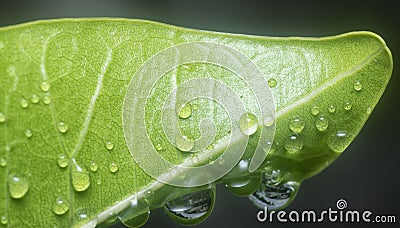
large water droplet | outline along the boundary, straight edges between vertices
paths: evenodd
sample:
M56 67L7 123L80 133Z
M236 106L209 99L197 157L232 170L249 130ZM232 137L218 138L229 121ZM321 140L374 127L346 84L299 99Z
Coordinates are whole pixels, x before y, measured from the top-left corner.
M357 81L355 82L353 87L355 91L361 91L363 87L362 83L359 81Z
M31 130L30 129L26 129L24 133L24 134L27 138L31 138L33 134Z
M7 163L6 159L2 158L0 158L0 167L4 167L8 164Z
M15 199L19 199L25 196L29 189L29 183L26 179L26 178L15 174L11 174L9 177L8 185L10 196Z
M4 214L2 217L1 215L0 222L0 223L4 225L8 224L8 220L6 216Z
M128 208L121 212L118 216L119 219L125 226L130 227L140 227L144 225L147 221L149 217L150 211L148 206L144 201L140 200L139 201L135 198L134 200L131 200L131 204Z
M39 101L40 100L38 96L34 94L30 97L32 98L30 99L33 104L37 104Z
M251 194L257 190L260 184L261 177L260 174L254 174L250 176L244 176L225 180L225 185L228 190L235 195L240 196L247 196Z
M22 99L20 102L21 107L23 108L27 108L29 105L28 101L26 99Z
M315 127L316 125L317 130L322 132L326 130L328 128L329 124L329 122L327 118L323 116L319 116L316 120L315 123Z
M64 168L68 166L68 159L66 155L64 154L60 154L58 157L57 164L58 162L59 167Z
M194 225L199 223L208 217L213 207L215 199L215 188L211 189L208 189L201 191L187 194L170 201L164 205L164 209L167 215L169 216L177 222L184 225Z
M43 102L45 105L49 105L51 102L51 98L48 96L44 96L43 98Z
M47 82L45 81L41 83L40 86L41 90L44 92L48 92L50 88L50 84Z
M192 108L190 104L188 103L187 103L183 106L182 106L178 112L178 116L183 119L185 119L190 117L192 113Z
M258 121L257 117L253 114L249 112L247 112L241 116L239 122L239 126L242 132L246 135L252 135L257 131L258 127Z
M336 107L333 105L329 105L328 108L328 112L330 113L334 113L336 111Z
M296 118L292 119L289 125L290 130L291 130L295 133L301 133L303 130L305 126L305 124L303 120L299 118Z
M287 151L287 152L291 153L295 153L299 151L303 148L303 140L296 135L290 135L284 142L284 147Z
M6 120L6 116L2 113L0 111L0 123L4 123Z
M351 142L353 138L354 135L345 131L339 131L334 134L330 135L327 140L327 144L329 148L335 152L340 153L344 151Z
M268 84L270 88L272 88L276 87L277 83L276 79L272 78L269 78L268 80Z
M310 113L315 116L319 114L320 111L319 110L317 106L312 106L310 109Z
M90 169L92 172L96 172L98 169L98 164L95 162L91 162L90 165Z
M72 175L72 184L75 190L75 191L80 192L84 191L88 189L90 185L90 178L89 174L87 170L81 167L75 163L73 167L71 177Z
M264 209L265 206L270 210L279 210L284 208L289 205L291 201L295 196L297 192L299 185L297 182L290 181L282 184L276 185L266 185L262 186L255 192L249 196L250 201L257 207L260 209Z
M54 213L58 215L62 215L66 213L69 209L69 205L68 204L63 198L59 197L60 198L57 198L53 206L53 209L52 209Z
M194 148L194 141L186 136L179 137L178 135L175 140L177 148L182 151L187 152Z
M108 140L105 144L106 149L108 150L112 150L114 147L113 143L109 141Z
M118 171L118 165L114 162L113 162L109 164L109 171L112 173L114 173Z
M58 124L58 128L59 132L64 133L66 133L68 130L68 125L65 123L61 122Z
M348 111L352 108L352 104L349 102L345 102L343 107L344 109L344 110Z

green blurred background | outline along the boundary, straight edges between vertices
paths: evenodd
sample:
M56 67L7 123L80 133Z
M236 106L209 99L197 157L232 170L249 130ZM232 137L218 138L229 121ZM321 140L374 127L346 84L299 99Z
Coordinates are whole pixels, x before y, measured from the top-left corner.
M394 72L387 89L378 105L358 137L336 161L319 175L304 182L296 198L287 210L295 210L299 211L313 209L318 211L336 207L336 201L341 198L347 199L349 209L370 210L375 214L394 215L400 220L400 197L399 190L400 152L397 141L400 145L399 122L399 68L397 64L400 56L400 28L399 7L384 1L284 1L214 1L208 0L198 1L182 0L148 1L96 0L83 1L75 0L64 1L58 0L48 1L41 0L37 1L0 1L0 26L11 25L41 19L71 17L120 17L148 19L191 28L237 33L271 36L324 36L359 30L370 30L382 36L392 51L394 62ZM218 186L216 205L212 214L205 222L195 227L263 227L302 226L306 227L321 226L321 224L299 224L259 223L256 219L257 209L245 198L234 197L222 186ZM146 227L180 227L160 210L153 210ZM363 226L363 224L325 223L326 227L334 227ZM396 224L384 224L385 228Z

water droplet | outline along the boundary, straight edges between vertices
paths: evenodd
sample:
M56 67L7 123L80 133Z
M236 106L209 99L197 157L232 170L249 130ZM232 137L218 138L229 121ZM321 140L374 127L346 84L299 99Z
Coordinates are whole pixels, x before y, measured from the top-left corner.
M102 182L101 179L99 179L96 181L97 185L101 185Z
M30 99L33 104L37 104L39 101L40 100L38 96L34 94L30 97L32 98Z
M21 107L23 108L27 108L29 105L28 101L26 99L22 99L20 102Z
M352 104L349 102L345 102L343 107L344 109L344 110L348 111L352 108Z
M64 168L68 166L68 159L66 155L64 154L60 154L58 157L57 164L58 162L59 167Z
M287 138L284 142L284 147L287 151L287 152L291 153L295 153L299 151L303 148L303 141L298 137L300 136L295 135L291 135L291 136Z
M270 88L272 88L276 87L277 83L276 79L272 78L269 78L268 80L268 84Z
M274 117L268 115L266 116L265 117L263 122L264 126L268 127L272 126L275 120L274 121Z
M264 209L265 206L270 210L279 210L284 208L289 205L289 204L294 198L300 185L296 182L290 181L285 183L277 185L266 185L262 186L251 195L249 197L250 201L257 207L260 209Z
M320 111L319 110L317 106L312 106L310 109L310 113L315 116L319 114Z
M253 114L249 112L247 112L241 116L239 122L239 126L242 132L246 135L252 135L257 131L258 127L258 121L257 117Z
M59 197L60 198L57 198L54 205L53 204L53 209L52 209L54 213L58 215L62 215L66 213L69 209L69 205L68 204L63 198Z
M282 182L283 176L280 170L273 169L270 167L266 167L263 172L262 175L262 184L267 185L276 185Z
M194 141L190 139L186 136L179 137L179 135L175 140L177 148L182 151L187 152L194 148Z
M33 134L31 130L30 129L26 129L24 133L24 134L27 138L31 138Z
M19 199L24 197L28 191L29 189L29 184L27 180L24 177L16 175L17 174L11 174L9 177L8 185L10 196L15 199Z
M115 163L113 162L109 164L109 171L112 173L114 173L118 171L118 165Z
M50 88L50 84L47 82L45 81L41 83L40 86L41 90L44 92L48 92Z
M88 189L90 185L90 178L89 174L87 170L81 167L74 162L74 168L73 166L71 177L72 175L72 184L75 190L75 191L80 192L84 191Z
M0 167L4 167L8 164L7 163L6 159L2 158L0 160Z
M90 169L92 172L96 172L98 169L98 164L95 162L91 162L90 165Z
M58 124L58 128L59 132L64 133L66 133L68 130L68 125L65 123L61 122Z
M353 87L355 91L361 91L363 87L362 83L359 81L357 81L355 82Z
M301 133L303 130L305 126L305 124L303 120L298 118L293 118L295 119L292 119L289 125L290 130L291 130L295 133Z
M48 96L44 96L43 98L43 102L46 106L47 105L51 103L51 98Z
M335 152L340 153L344 151L351 142L353 138L354 135L345 131L338 131L338 132L329 136L327 140L327 144L329 148Z
M194 225L199 223L208 217L213 207L215 199L215 188L211 189L208 189L184 195L177 198L168 202L164 206L164 210L168 216L177 222L184 225Z
M192 112L192 108L190 104L188 103L187 102L184 106L183 105L179 111L178 116L183 119L189 118L191 116Z
M0 222L0 223L4 225L8 224L8 221L7 217L3 215L2 217L1 215Z
M192 107L193 110L197 110L198 109L198 105L197 104L193 104Z
M163 150L163 149L162 145L158 143L155 147L156 150L159 151Z
M119 219L125 226L130 227L140 227L144 225L147 221L150 213L148 205L143 200L139 200L135 199L131 200L131 205L126 209L121 212L118 216Z
M329 105L328 110L328 112L333 113L336 111L336 107L333 105Z
M323 116L319 116L316 120L315 123L315 127L316 125L317 130L322 132L326 130L328 128L329 124L329 122L327 118Z
M113 143L109 141L108 140L105 144L106 149L108 150L112 150L114 147Z
M2 113L0 111L0 123L4 123L6 120L6 116Z
M89 216L84 209L78 209L74 217L74 223L75 221L74 227L83 226L85 223L85 228L86 226L86 225L89 221Z
M258 175L246 176L239 177L231 179L225 180L225 185L228 190L235 195L240 196L247 196L251 194L257 190L260 184L260 181L261 177L258 173Z
M372 112L372 108L370 107L368 107L366 111L366 112L369 116Z

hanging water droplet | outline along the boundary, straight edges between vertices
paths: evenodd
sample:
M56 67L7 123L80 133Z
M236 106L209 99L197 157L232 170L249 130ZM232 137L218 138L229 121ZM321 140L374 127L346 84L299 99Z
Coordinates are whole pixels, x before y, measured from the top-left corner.
M112 173L114 173L118 171L118 165L115 163L113 162L109 164L109 171Z
M268 185L262 186L251 195L249 197L250 201L257 207L260 209L264 209L265 206L270 210L279 210L284 208L289 205L289 204L294 198L300 185L296 182L290 181L285 183L273 186L274 185Z
M134 217L126 218L120 218L121 223L125 225L126 227L130 227L134 228L143 226L148 220L149 219L150 211L148 211Z
M296 118L292 119L289 125L290 130L291 130L295 133L301 133L303 130L305 126L305 124L303 120L299 118Z
M352 108L352 104L349 102L345 102L343 107L344 109L344 110L348 111Z
M328 110L328 112L333 113L336 111L336 107L333 105L329 105Z
M329 124L329 122L327 118L323 116L319 116L316 120L315 123L315 127L316 125L317 130L322 132L326 130L328 128Z
M187 103L183 106L182 106L178 112L178 116L183 119L185 119L190 117L192 113L192 108L190 104L188 103Z
M68 125L65 123L61 122L58 124L58 128L59 132L64 133L66 133L68 130Z
M240 196L247 196L251 194L257 190L260 184L261 177L260 174L253 174L255 175L248 176L244 176L231 179L225 180L225 185L228 190L235 195Z
M28 101L26 99L22 99L20 102L21 107L23 108L27 108L29 105Z
M164 206L164 210L168 216L177 222L184 225L194 225L199 223L208 217L213 207L215 199L215 188L211 189L208 189L197 192L186 194L168 202Z
M320 111L319 110L317 106L312 106L310 109L310 113L315 116L319 114Z
M44 96L43 98L43 102L46 106L47 105L51 103L51 98L48 96Z
M90 169L92 172L96 172L98 169L98 164L95 162L91 162L90 165Z
M330 135L327 140L327 144L329 148L335 152L340 153L344 151L351 142L353 138L354 135L345 131L339 131L334 134Z
M6 116L2 113L0 111L0 123L4 123L6 120Z
M2 158L0 158L0 167L4 167L8 164L7 163L6 159Z
M372 108L370 107L368 107L366 111L366 112L369 116L372 112Z
M264 121L263 122L264 126L268 127L272 126L275 120L273 119L275 118L269 115L268 115L264 117Z
M8 224L8 220L6 216L4 214L2 217L1 215L0 222L2 225L7 225Z
M362 83L359 81L357 81L355 82L353 87L355 91L361 91L363 87Z
M108 140L105 144L106 149L108 150L112 150L114 147L113 143L109 141Z
M24 133L24 134L27 138L31 138L33 134L31 130L30 129L26 129Z
M258 127L258 121L257 117L253 114L249 112L247 112L241 116L239 122L239 126L242 132L246 135L252 135L257 131Z
M156 143L155 149L158 151L164 150L163 149L162 145L158 143L157 145Z
M8 187L10 195L12 198L17 199L23 198L25 196L29 189L29 184L27 180L23 177L15 174L11 174L9 177L8 183Z
M68 166L68 159L66 155L64 154L60 154L58 157L57 164L58 162L59 167L64 168Z
M33 104L37 104L39 101L40 100L38 96L34 94L30 97L32 98L30 99Z
M137 198L136 198L132 200L130 206L123 211L118 215L119 220L126 226L129 227L140 227L144 225L147 221L149 217L150 211L148 205L142 200L137 200Z
M89 174L87 170L81 167L74 162L75 163L73 167L71 176L72 178L72 184L75 190L75 191L80 192L84 191L88 189L90 185L90 178Z
M303 142L299 136L295 135L290 135L284 142L284 147L287 151L287 152L291 153L295 153L299 151L303 148Z
M269 78L268 80L268 84L270 88L272 88L276 87L277 83L276 79L272 78Z
M179 137L179 136L174 140L176 140L175 142L178 149L181 151L187 152L194 148L194 141L186 136Z
M58 215L62 215L66 213L69 209L69 205L68 204L63 198L59 197L60 198L57 198L54 204L52 209L55 214Z
M41 83L40 86L41 90L44 92L48 92L50 88L50 84L47 82L45 81Z

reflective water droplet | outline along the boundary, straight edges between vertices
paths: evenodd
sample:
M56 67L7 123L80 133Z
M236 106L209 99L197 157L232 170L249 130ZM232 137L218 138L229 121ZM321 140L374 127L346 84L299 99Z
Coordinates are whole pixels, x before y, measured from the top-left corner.
M333 105L329 105L328 110L328 112L333 113L336 111L336 107Z
M327 144L329 148L335 152L340 153L344 151L351 142L353 138L354 135L345 131L339 131L334 134L330 135L327 140Z
M98 164L95 162L91 162L90 165L90 169L92 172L96 172L98 169Z
M7 217L3 215L2 217L1 215L0 222L0 223L4 225L8 224L8 221Z
M310 113L315 116L319 114L320 111L319 110L317 106L312 106L310 109Z
M142 200L137 200L136 198L132 200L130 206L123 211L118 215L119 220L126 226L129 227L139 227L144 225L147 221L149 217L150 211L148 205Z
M114 147L113 143L109 141L108 140L105 144L106 149L108 150L112 150Z
M7 163L6 159L2 158L0 158L0 167L4 167L8 164Z
M44 92L48 92L50 88L50 84L47 82L45 81L41 83L40 86L41 90Z
M0 111L0 123L4 123L6 120L6 116L2 113Z
M66 133L68 130L68 125L65 123L61 122L58 124L58 128L59 132L64 133Z
M298 118L293 118L295 119L292 119L289 125L290 130L291 130L295 133L301 133L303 130L305 126L305 124L303 120Z
M268 115L264 117L264 121L263 122L264 126L268 127L272 126L275 120L274 121L274 117Z
M326 130L328 128L329 124L329 122L327 118L323 116L319 116L316 120L315 123L315 127L316 125L317 130L322 132Z
M51 103L51 98L48 96L44 96L43 98L43 102L46 106L47 105Z
M9 177L8 185L10 196L15 199L19 199L24 197L28 191L29 189L29 184L27 180L23 177L15 174L11 174Z
M24 133L24 134L27 138L31 138L32 136L33 135L31 130L30 129L26 129Z
M349 102L345 102L343 107L345 111L346 110L347 111L351 109L352 108L352 104Z
M75 212L74 221L74 227L82 226L88 222L89 222L89 216L84 209L78 209L76 213Z
M90 185L90 177L88 171L84 168L83 168L76 164L75 160L74 163L75 163L73 167L71 176L72 178L72 184L75 190L75 191L80 192L84 191L88 189Z
M158 151L164 150L163 149L162 145L158 143L157 145L156 143L155 149Z
M22 99L20 102L21 107L23 108L27 108L29 105L28 101L26 99Z
M37 104L39 101L40 100L38 96L34 94L30 97L32 98L30 99L33 104Z
M109 171L112 173L114 173L118 171L118 165L115 163L113 162L109 164Z
M60 154L58 157L57 164L58 162L59 167L64 168L68 166L68 159L66 155L64 154Z
M191 159L193 164L197 164L199 161L199 159L197 155L195 154L194 154Z
M254 174L256 175L238 177L236 178L225 180L225 185L228 190L235 195L240 196L247 196L251 194L257 190L260 184L261 176L258 174Z
M370 107L368 107L366 111L366 112L369 116L372 112L372 108Z
M186 136L179 137L179 135L175 140L176 145L179 150L186 152L190 151L194 146L194 141Z
M68 204L63 198L59 197L60 198L57 198L54 204L52 209L55 214L58 215L62 215L66 213L69 209L69 205Z
M294 198L300 185L296 182L290 181L285 183L277 185L266 185L262 186L258 189L253 194L249 196L250 201L257 207L260 209L264 209L265 206L270 210L279 210L284 208L289 205L289 204Z
M299 136L295 135L290 135L284 142L284 147L287 151L287 152L291 153L295 153L299 151L303 148L303 142Z
M177 222L184 225L192 225L197 224L206 219L211 212L214 204L215 198L215 188L212 189L208 189L197 192L186 194L168 202L164 206L164 210L168 216Z
M277 83L276 79L272 78L269 78L268 80L268 84L270 88L272 88L276 87Z
M99 179L96 181L97 185L101 185L102 182L101 179Z
M185 105L180 108L178 115L180 118L185 119L190 117L192 113L192 108L190 104L188 103L185 104Z
M262 175L262 184L265 185L276 185L282 182L283 176L280 170L273 169L270 167L266 167L263 172Z
M361 91L363 87L362 83L359 81L357 81L355 82L353 87L355 91Z
M239 126L242 132L246 135L252 135L257 131L258 127L258 121L257 117L253 114L249 112L247 112L241 116L239 122Z

